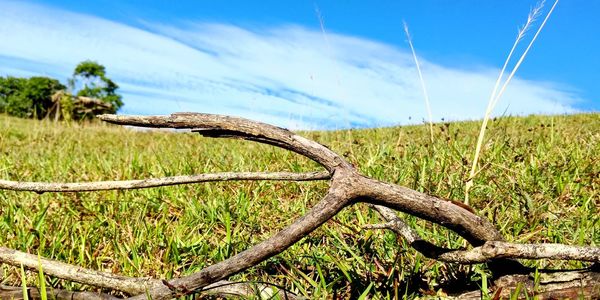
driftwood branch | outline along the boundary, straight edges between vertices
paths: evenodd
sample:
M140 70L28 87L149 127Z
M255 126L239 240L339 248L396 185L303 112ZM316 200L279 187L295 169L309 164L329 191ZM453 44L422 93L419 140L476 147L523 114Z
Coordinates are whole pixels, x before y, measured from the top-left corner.
M108 181L86 182L61 183L29 182L0 180L0 189L19 191L28 191L40 193L51 192L83 192L107 190L118 190L137 189L175 185L208 182L245 180L252 181L262 180L285 181L302 181L325 180L331 177L328 172L322 171L320 172L294 173L292 172L229 172L180 176L176 176L138 180Z
M438 257L440 261L463 263L481 263L490 261L494 259L503 258L536 259L573 260L592 262L600 262L600 248L596 247L576 246L552 243L530 244L522 244L494 241L488 241L483 245L470 250L460 251L454 251L442 254Z
M593 262L600 262L600 248L596 247L576 246L557 244L544 243L540 244L523 244L495 241L487 241L482 245L469 250L456 250L439 247L422 239L417 232L400 219L394 211L384 206L371 205L386 221L386 223L367 225L363 229L388 229L393 231L404 239L416 250L430 258L445 262L468 264L482 263L502 258L523 259L543 259L566 260L573 260Z
M493 281L489 295L483 295L481 291L474 291L462 294L454 298L464 300L477 300L487 297L497 299L531 299L533 298L542 300L567 299L600 299L600 272L597 270L588 269L586 270L564 272L542 273L536 276L519 274L515 275L505 275Z
M255 297L259 299L281 299L296 300L307 299L287 291L268 285L260 283L233 282L222 280L208 286L203 290L203 294L208 295L213 295L221 297L228 297L232 296L248 298ZM46 299L65 300L115 300L119 298L109 294L98 292L75 291L70 291L48 287L46 290ZM23 288L3 285L0 285L0 299L20 300L25 299L23 295ZM33 300L44 299L39 288L35 287L26 287L27 299Z
M101 119L111 123L144 127L188 129L208 137L238 138L268 144L298 153L316 162L325 168L327 172L297 173L225 173L170 177L157 179L85 183L35 183L0 181L0 188L41 192L67 192L151 187L187 183L234 180L309 180L330 179L330 186L323 198L304 215L268 239L236 255L190 275L168 281L144 278L131 278L89 270L49 260L31 261L32 257L4 248L2 262L17 266L22 264L34 269L41 263L47 274L66 279L120 291L133 295L132 299L168 299L182 295L212 290L216 283L253 266L283 251L301 239L348 206L361 202L371 204L387 222L383 227L390 228L408 241L410 245L427 256L441 261L467 263L490 262L489 267L499 275L523 267L518 262L506 258L551 259L571 259L599 262L598 248L550 244L526 245L507 243L499 232L488 220L477 215L468 207L406 188L374 180L363 176L349 163L339 155L322 145L282 128L241 118L207 114L181 113L168 116L129 116L101 115ZM424 240L400 219L392 209L404 212L438 224L456 232L475 247L470 250L455 250L440 248Z
M41 265L45 275L59 278L92 286L125 293L131 295L144 294L153 287L162 286L164 282L151 278L130 277L118 275L111 273L92 270L44 258L40 258L31 254L0 246L0 262L16 266L22 265L27 268L38 272ZM278 294L284 299L302 299L291 292L263 284L239 283L222 280L206 286L204 290L205 294L228 296L248 296L263 295L266 299ZM113 296L105 293L85 292L75 292L48 288L48 295L52 299L118 299ZM0 285L0 299L22 299L23 294L22 287L13 287ZM29 299L41 299L39 290L34 287L28 287Z
M118 275L111 273L92 270L45 258L38 258L38 256L15 250L4 247L0 247L0 262L15 266L22 265L28 269L37 270L42 266L44 274L64 279L97 287L109 289L126 293L132 295L143 293L147 290L163 284L159 281L151 278L134 278Z
M344 176L342 172L334 174L331 190L326 196L303 216L290 225L266 240L230 258L210 266L198 272L188 276L171 280L168 285L161 286L151 291L152 299L170 299L176 294L187 294L199 290L211 283L228 277L253 266L271 257L280 253L295 243L334 216L343 208L350 203L351 195L346 190L350 188L345 178L337 180L338 176ZM138 295L132 299L145 299L143 295Z
M47 288L46 293L47 299L66 300L115 300L119 298L104 293L86 292L76 292L59 289ZM13 286L0 285L0 299L5 299L18 300L25 299L23 295L23 287L11 287ZM27 299L33 300L42 299L42 293L37 287L26 287L27 295Z
M178 113L168 116L136 116L114 115L101 115L97 117L107 122L121 125L125 125L154 128L166 128L191 129L207 137L224 137L244 139L269 144L298 153L320 164L331 173L340 168L350 169L354 168L340 156L326 147L314 141L305 138L285 129L267 124L236 117L209 114L189 113Z

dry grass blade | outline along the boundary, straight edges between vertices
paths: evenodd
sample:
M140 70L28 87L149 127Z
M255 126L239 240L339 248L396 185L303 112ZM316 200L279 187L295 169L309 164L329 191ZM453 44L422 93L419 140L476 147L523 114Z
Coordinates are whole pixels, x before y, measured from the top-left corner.
M403 22L403 26L412 54L417 70L426 106L428 116L430 135L432 145L434 141L432 115L431 111L430 102L427 90L418 59L412 42L412 38L409 32L408 26L406 22Z
M516 39L509 53L501 70L489 99L484 118L482 123L477 141L475 152L470 172L465 187L465 192L464 203L468 205L469 203L469 194L470 190L473 185L473 180L476 174L477 166L481 152L486 129L492 112L500 98L516 72L520 66L537 37L545 25L557 4L559 0L556 0L532 39L523 53L515 65L499 91L498 90L508 64L512 57L517 46L536 19L540 13L544 5L544 0L534 7L528 16L527 22L519 31Z

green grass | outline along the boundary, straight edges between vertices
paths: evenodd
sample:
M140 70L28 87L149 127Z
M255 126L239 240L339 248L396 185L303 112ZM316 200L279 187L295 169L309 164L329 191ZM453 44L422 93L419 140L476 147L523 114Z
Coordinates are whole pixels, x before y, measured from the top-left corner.
M0 191L0 245L90 268L128 275L170 278L188 274L238 253L263 240L301 215L323 195L327 187L327 182L230 182L199 184L128 191L56 194L41 194ZM492 221L508 240L527 243L554 242L578 245L600 245L600 114L581 114L569 116L504 117L490 121L480 165L471 193L471 205ZM19 119L0 115L0 179L29 181L84 181L130 179L225 171L310 171L319 168L316 164L298 155L269 146L243 141L204 138L195 134L160 131L138 131L100 124L57 123ZM467 267L440 263L424 258L391 233L384 231L361 231L361 225L380 222L378 216L362 204L349 208L280 255L236 276L230 280L272 282L313 298L405 298L453 292L452 287L470 285L474 288L485 286L486 271L483 266ZM478 130L479 122L435 124L434 130L435 144L431 145L429 130L426 126L416 126L332 132L308 132L302 134L325 144L344 156L366 175L441 197L462 200ZM409 224L430 241L444 247L461 247L464 241L442 227L404 215ZM2 284L21 285L20 268L2 265ZM561 268L583 266L577 262L527 261L531 266ZM87 287L46 276L46 286L79 290ZM41 286L36 273L28 273L28 285Z

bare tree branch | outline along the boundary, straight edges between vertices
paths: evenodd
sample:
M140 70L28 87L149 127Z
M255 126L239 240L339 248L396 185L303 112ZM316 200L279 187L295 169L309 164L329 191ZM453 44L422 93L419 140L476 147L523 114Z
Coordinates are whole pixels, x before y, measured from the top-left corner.
M523 259L541 259L564 260L573 260L595 262L600 263L600 248L596 247L580 246L573 246L553 243L531 244L524 244L496 241L489 241L478 247L468 250L455 250L439 247L424 240L411 228L403 222L399 217L391 221L385 223L368 225L363 227L363 229L388 229L393 231L402 237L414 248L429 258L435 259L440 261L467 264L483 263L502 258ZM396 214L388 208L380 206L374 206L379 212L386 211L381 215L391 213Z
M210 137L222 137L239 138L274 145L300 154L313 160L332 172L337 168L351 168L352 166L337 154L319 143L309 140L286 129L267 124L236 117L197 113L177 113L169 116L137 116L115 115L101 115L97 117L109 123L144 127L163 128L194 129L201 134Z
M334 174L329 192L325 197L304 215L285 228L266 240L230 258L205 268L198 272L185 277L171 280L164 285L153 289L150 292L154 300L169 299L176 295L188 294L199 291L210 283L223 279L244 270L280 253L301 239L335 215L351 202L354 195L348 181L350 177L347 170L341 169ZM146 299L141 294L131 299Z
M374 209L387 221L382 228L371 227L374 229L388 229L393 231L399 235L403 238L410 244L418 240L422 240L419 234L402 220L398 216L393 210L385 206L369 204L369 208L370 207Z
M386 183L368 178L357 174L355 177L354 187L361 196L358 201L389 207L425 219L443 226L454 231L475 246L481 245L487 241L492 240L504 240L502 236L498 231L487 219L479 217L470 211L452 202L422 193L403 187Z
M600 262L600 248L596 247L580 246L573 246L561 244L522 244L497 241L487 241L481 246L468 250L455 250L439 247L424 240L416 232L400 219L394 211L386 207L377 205L369 205L373 208L388 222L381 224L370 225L363 228L368 229L388 229L393 231L402 237L414 248L429 258L431 258L445 262L451 262L465 264L483 263L502 258L527 259L579 260L578 261Z
M352 174L349 179L356 192L362 196L358 201L376 204L382 204L421 217L452 229L475 245L480 245L489 240L504 240L498 231L486 220L461 207L450 202L405 188L367 178L357 173L354 167L339 155L322 145L297 135L285 129L262 123L241 118L209 114L189 113L179 113L168 116L142 116L100 115L100 119L111 123L144 127L186 128L195 130L212 137L230 137L246 139L270 144L299 153L321 164L330 172L345 170Z
M224 137L244 139L272 145L298 153L322 165L328 172L298 173L225 173L170 177L157 179L87 183L31 183L0 181L0 187L19 190L31 190L39 192L54 191L64 192L69 191L139 188L198 182L236 180L309 180L330 179L330 188L322 200L294 222L266 240L234 256L187 276L167 281L144 278L132 278L80 268L75 266L44 259L42 263L46 274L62 278L137 295L131 299L169 299L177 296L206 291L223 279L249 268L283 251L304 237L341 211L344 207L360 202L372 204L387 221L385 226L391 228L407 240L410 245L427 256L441 260L467 263L491 261L490 267L509 263L505 269L513 270L521 265L517 261L503 259L509 257L530 258L575 259L585 261L597 261L599 249L590 247L578 247L552 244L526 245L506 243L500 233L487 219L479 217L467 207L403 187L374 180L360 175L356 169L342 157L321 144L307 139L281 128L240 118L206 114L181 113L168 116L129 116L101 115L101 119L116 124L149 127L186 128L208 137ZM471 250L451 250L438 247L424 240L390 209L395 209L438 224L454 231L471 243L475 248ZM35 256L1 247L0 252L0 262L16 265L22 264L35 270L39 263Z
M257 295L259 299L275 299L298 300L302 300L307 298L295 294L276 286L262 283L244 282L232 282L223 280L209 285L202 289L202 294L213 295L217 295L222 297L233 296L244 297L249 298Z
M229 172L205 174L177 176L158 178L154 178L139 180L109 181L63 183L29 182L0 180L0 189L20 191L28 191L40 193L49 192L79 192L109 190L117 190L136 189L165 186L184 184L223 181L248 180L301 181L326 180L331 177L329 173L325 171L315 172L298 173L290 172Z
M488 262L493 259L504 258L535 259L572 260L595 262L600 262L600 248L596 247L578 246L551 243L533 244L521 244L497 241L488 241L483 245L470 250L460 251L454 251L442 254L437 258L441 261L463 263L467 264Z
M38 258L38 256L15 250L4 247L0 247L0 262L15 266L23 265L25 267L34 270L38 270L41 263L43 268L44 274L68 280L98 287L105 288L130 294L137 294L144 293L149 289L158 285L162 285L160 281L150 278L134 278L118 275L111 273L92 270L45 258Z
M235 296L248 298L257 296L260 299L278 299L301 300L305 298L279 288L261 283L241 282L233 282L222 280L207 286L201 293L205 295L213 295L223 297ZM46 292L46 298L61 300L115 300L120 298L105 293L81 291L71 291L47 287ZM0 285L0 299L23 300L23 288L4 285ZM26 287L28 299L32 300L42 299L42 292L36 287Z
M428 258L434 259L438 259L440 255L454 250L440 247L421 238L421 237L416 231L406 224L403 220L399 218L395 211L385 206L369 204L369 207L373 208L382 216L386 223L370 225L362 228L367 229L388 229L394 232L401 237L413 248Z
M462 294L453 299L469 300L480 299L487 297L492 298L492 295L497 295L495 299L544 299L600 299L600 272L588 269L575 271L546 273L540 273L536 276L516 274L503 276L495 280L490 288L490 295L482 295L482 291L474 291Z
M115 291L120 291L132 295L145 293L152 287L164 285L160 280L149 278L130 277L118 275L111 273L92 270L44 258L39 258L34 255L0 246L0 262L15 266L22 265L27 268L36 271L42 266L45 275L52 276L96 287L106 288ZM203 293L214 295L229 295L244 296L265 295L265 298L278 294L284 298L293 299L300 299L297 295L280 289L271 287L264 284L239 283L222 280L205 287ZM118 299L113 296L106 294L90 292L74 292L58 289L49 289L48 295L57 299ZM13 287L0 285L0 299L22 299L22 287ZM28 287L30 298L38 299L39 294L38 288Z
M47 288L46 293L47 299L66 300L112 300L121 299L104 293L86 292L75 292L59 289ZM0 299L23 300L23 287L15 287L3 285L0 285ZM42 299L42 293L37 287L26 287L28 299L33 300Z

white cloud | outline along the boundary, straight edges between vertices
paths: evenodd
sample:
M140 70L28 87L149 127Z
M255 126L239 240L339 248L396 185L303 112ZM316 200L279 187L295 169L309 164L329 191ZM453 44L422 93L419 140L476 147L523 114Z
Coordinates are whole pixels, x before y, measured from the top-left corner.
M238 115L293 128L338 128L352 126L376 126L420 122L426 115L419 84L412 59L406 50L359 38L329 33L326 40L320 32L296 26L286 26L251 30L224 24L192 23L176 26L147 23L141 24L139 28L90 16L19 2L0 2L0 74L44 74L66 79L79 61L93 59L105 65L111 78L120 84L125 104L122 113L166 114L178 111L194 111ZM430 95L434 120L481 118L497 73L496 69L465 70L453 69L422 60L424 74ZM511 114L548 113L562 113L575 111L571 104L581 101L577 95L554 84L516 79L510 85L497 110Z

